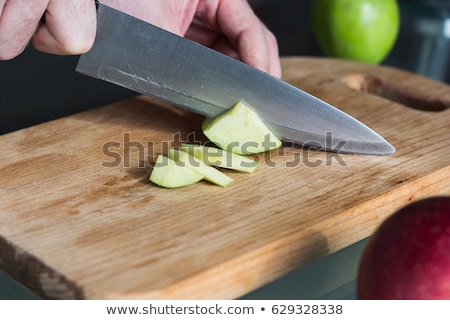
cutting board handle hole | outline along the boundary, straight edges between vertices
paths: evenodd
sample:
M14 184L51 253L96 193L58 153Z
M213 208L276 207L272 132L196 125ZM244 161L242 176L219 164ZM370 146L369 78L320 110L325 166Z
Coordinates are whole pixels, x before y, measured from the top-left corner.
M430 96L428 92L421 91L420 88L414 88L402 86L402 83L396 83L388 81L383 81L377 77L360 73L352 73L345 75L344 80L345 84L350 88L359 91L379 96L383 98L406 106L415 109L426 111L442 111L450 107L450 101L444 101L436 97Z

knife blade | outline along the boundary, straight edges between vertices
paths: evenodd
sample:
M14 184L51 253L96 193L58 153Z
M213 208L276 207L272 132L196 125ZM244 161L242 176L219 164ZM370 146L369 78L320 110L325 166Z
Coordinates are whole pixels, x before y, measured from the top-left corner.
M150 95L184 108L211 118L220 115L240 100L254 109L258 115L277 136L285 141L334 152L379 155L393 154L396 150L387 141L374 131L356 119L316 97L272 76L213 50L164 30L100 3L97 5L97 35L92 49L81 56L76 68L77 72L113 83L146 95Z

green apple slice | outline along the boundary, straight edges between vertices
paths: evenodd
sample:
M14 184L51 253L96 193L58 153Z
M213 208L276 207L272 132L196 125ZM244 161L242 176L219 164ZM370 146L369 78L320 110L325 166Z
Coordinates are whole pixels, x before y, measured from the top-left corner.
M149 179L152 182L162 187L169 188L177 188L193 184L203 179L203 175L200 174L195 171L188 168L183 164L175 161L169 158L162 155L159 155L156 160L155 164Z
M168 149L168 157L176 162L180 163L186 166L186 168L196 172L204 177L204 179L221 186L225 187L229 185L233 180L233 179L229 177L220 171L213 167L196 158L188 153L180 150L172 149Z
M208 139L221 148L236 154L253 154L267 151L281 147L281 140L272 133L270 129L266 126L256 113L242 102L238 102L235 106L216 118L212 119L205 119L202 125L203 132Z
M258 167L259 163L253 159L248 158L240 155L217 148L209 146L198 145L190 144L181 144L180 150L188 153L192 155L198 159L211 166L220 167L244 172L251 173L255 172L256 168Z

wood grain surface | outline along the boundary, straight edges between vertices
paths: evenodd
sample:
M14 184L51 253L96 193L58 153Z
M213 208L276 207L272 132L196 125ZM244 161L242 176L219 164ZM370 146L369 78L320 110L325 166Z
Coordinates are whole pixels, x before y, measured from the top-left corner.
M256 157L262 162L255 174L226 172L236 180L226 189L204 181L175 191L161 188L148 182L152 164L158 154L182 142L206 141L201 133L202 117L145 97L120 102L1 136L0 145L0 268L45 298L78 299L221 299L236 298L280 277L297 268L354 243L370 235L383 219L411 201L429 196L450 194L450 86L396 69L321 58L284 57L283 64L285 80L329 102L364 122L392 143L398 152L390 156L343 155L288 146Z

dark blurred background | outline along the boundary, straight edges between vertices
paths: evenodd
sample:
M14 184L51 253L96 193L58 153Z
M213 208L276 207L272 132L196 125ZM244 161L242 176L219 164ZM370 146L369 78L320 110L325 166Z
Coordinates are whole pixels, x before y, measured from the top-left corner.
M0 134L2 134L99 106L135 95L135 93L107 83L78 74L74 71L79 57L55 56L40 53L30 47L16 59L9 61L0 61ZM402 24L399 37L393 50L383 64L394 66L413 71L446 82L450 82L450 0L430 1L400 0ZM280 55L315 56L322 55L315 41L311 27L309 16L311 0L249 0L258 15L275 34L279 42Z

